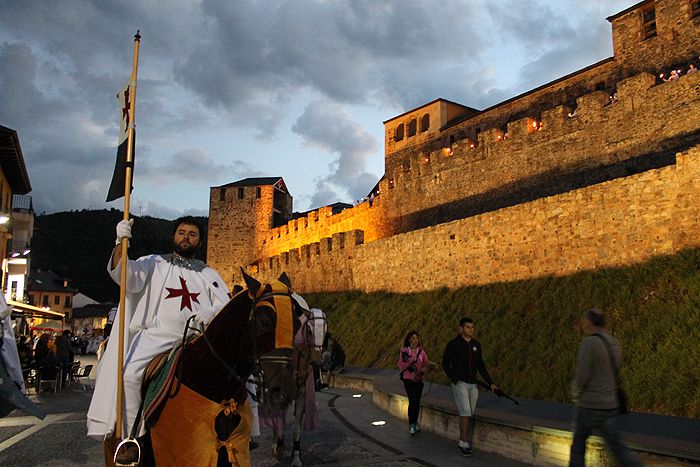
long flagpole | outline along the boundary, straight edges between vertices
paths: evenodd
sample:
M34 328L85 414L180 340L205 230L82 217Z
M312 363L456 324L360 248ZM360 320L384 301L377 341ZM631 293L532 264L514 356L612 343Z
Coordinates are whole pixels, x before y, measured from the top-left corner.
M128 239L122 239L121 246L122 251L121 258L120 299L118 354L116 418L115 437L119 440L122 436L123 388L124 346L125 324L125 303L128 257ZM128 221L130 217L130 198L133 164L136 88L140 37L140 31L136 32L134 39L134 49L133 66L130 87L130 100L128 133L125 175L124 196L124 215L123 219Z

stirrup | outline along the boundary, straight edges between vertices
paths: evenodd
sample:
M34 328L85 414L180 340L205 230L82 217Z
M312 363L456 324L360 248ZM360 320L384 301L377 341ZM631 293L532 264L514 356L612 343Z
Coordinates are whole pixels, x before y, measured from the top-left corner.
M119 443L116 448L114 455L113 461L115 467L138 467L140 463L141 455L141 449L139 444L135 438L126 438ZM125 463L118 463L116 459L118 454L121 447L127 444L132 444L136 445L138 453L137 458L135 462Z

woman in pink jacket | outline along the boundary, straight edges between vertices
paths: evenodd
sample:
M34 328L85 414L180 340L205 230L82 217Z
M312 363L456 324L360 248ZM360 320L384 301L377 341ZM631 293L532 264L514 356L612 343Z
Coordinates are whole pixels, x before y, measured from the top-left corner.
M419 345L419 336L417 332L413 330L408 332L404 340L400 353L398 365L401 370L400 374L408 397L408 410L409 432L412 436L418 431L420 431L417 425L420 409L420 401L424 385L423 378L430 365L427 355Z

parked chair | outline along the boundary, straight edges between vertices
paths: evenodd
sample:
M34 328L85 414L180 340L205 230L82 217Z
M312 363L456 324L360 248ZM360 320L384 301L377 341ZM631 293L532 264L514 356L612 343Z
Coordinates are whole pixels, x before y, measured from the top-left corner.
M89 376L91 372L93 365L90 364L79 368L76 374L76 381L82 385L84 391L86 391L86 382L88 387L91 387L89 381Z
M59 366L57 367L44 367L38 370L37 386L36 387L37 393L41 392L45 386L52 388L54 393L57 393L61 388L61 367Z
M76 383L78 382L77 378L77 374L79 370L81 365L80 361L77 361L73 362L71 367L69 371L69 375L67 381L67 386L70 387L72 383Z

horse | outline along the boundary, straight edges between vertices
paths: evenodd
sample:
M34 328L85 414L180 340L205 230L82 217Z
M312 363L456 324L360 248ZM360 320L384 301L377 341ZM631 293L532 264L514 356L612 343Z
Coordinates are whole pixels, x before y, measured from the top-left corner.
M292 465L296 467L302 466L301 455L301 437L302 431L313 430L318 424L318 418L315 405L315 394L316 388L313 367L320 367L322 360L322 347L327 328L327 323L325 314L321 309L313 308L305 311L301 318L301 329L296 333L294 341L295 346L292 356L294 369L295 385L293 435L294 441L292 453ZM268 414L268 424L272 424L273 434L272 453L273 457L281 457L284 452L284 432L285 412L278 412ZM312 413L307 413L308 408ZM313 405L308 407L309 402Z
M176 358L156 357L146 370L144 378L155 374L165 388L153 393L149 405L145 399L141 411L149 432L143 440L146 444L142 465L182 465L203 466L250 465L249 445L252 419L245 382L252 373L259 388L258 395L268 406L283 410L293 401L294 385L291 358L293 337L301 324L294 314L288 280L284 274L278 280L264 285L243 272L247 288L236 294L222 309L205 329L192 338L183 338L183 344L175 354ZM105 459L108 466L113 465L113 457L119 448L113 438L105 442ZM119 443L136 443L137 421L130 438ZM146 384L144 392L146 397L154 386Z

